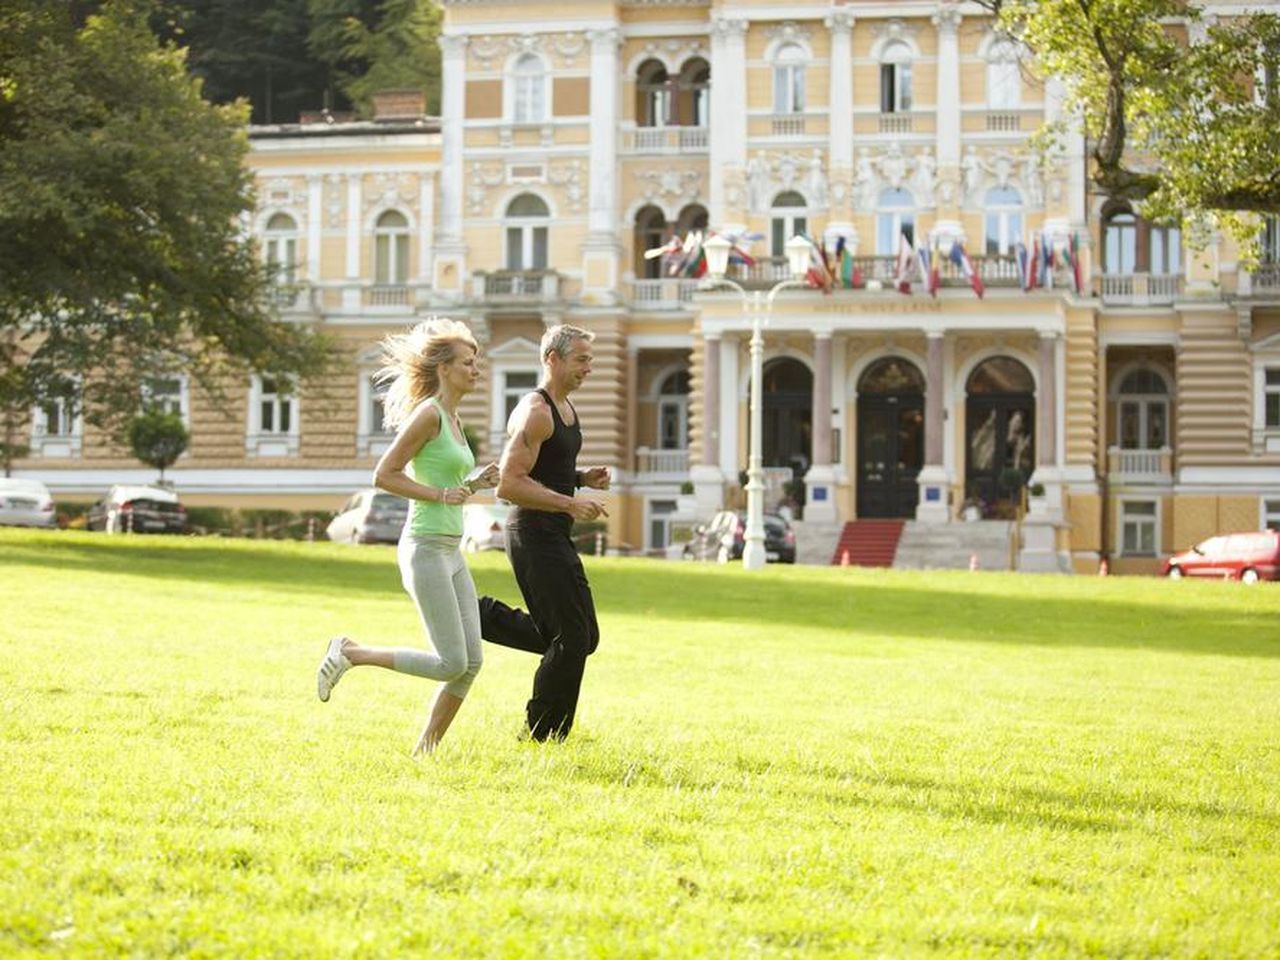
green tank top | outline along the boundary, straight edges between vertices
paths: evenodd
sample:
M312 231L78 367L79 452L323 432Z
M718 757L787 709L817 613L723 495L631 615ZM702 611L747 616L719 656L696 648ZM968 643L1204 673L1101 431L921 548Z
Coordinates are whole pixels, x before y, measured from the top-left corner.
M436 398L431 398L440 417L440 429L435 437L422 446L409 463L409 474L416 482L435 488L458 487L475 465L474 456L465 440L460 442L455 436L451 419ZM410 532L419 535L442 535L461 536L463 528L462 507L434 501L413 500L409 523Z

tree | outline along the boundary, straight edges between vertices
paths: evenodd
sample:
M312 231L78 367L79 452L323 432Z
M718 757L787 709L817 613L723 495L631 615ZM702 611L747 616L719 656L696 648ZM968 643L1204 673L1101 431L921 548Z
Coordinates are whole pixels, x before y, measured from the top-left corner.
M439 107L440 73L440 54L437 42L441 21L439 7L426 0L380 0L377 23L371 25L355 17L344 18L342 30L329 42L348 59L369 64L366 71L339 82L341 89L363 112L368 113L372 95L384 90L405 88L425 91L427 98L427 113L438 113Z
M1280 46L1280 16L1258 13L1206 25L1199 7L1189 0L979 0L998 17L1002 27L1028 47L1038 71L1057 77L1066 89L1068 113L1077 116L1090 145L1091 181L1108 197L1135 202L1151 219L1209 217L1247 243L1256 233L1256 222L1238 212L1280 213L1280 171L1274 161L1274 131L1280 127L1280 105L1276 85ZM1190 39L1176 24L1185 23L1193 33L1205 24L1204 39Z
M129 425L128 435L131 452L140 461L159 470L161 484L164 478L164 470L175 462L188 446L190 437L181 417L177 414L151 408L136 416Z
M8 0L0 10L0 343L0 379L6 411L28 409L55 394L75 403L85 420L118 437L140 407L142 382L181 369L217 401L229 377L242 381L250 370L313 379L332 367L329 341L300 326L278 322L268 272L243 230L253 205L243 105L212 106L201 98L199 81L187 76L182 50L158 42L146 25L149 3L114 0L80 24L66 6L34 0Z

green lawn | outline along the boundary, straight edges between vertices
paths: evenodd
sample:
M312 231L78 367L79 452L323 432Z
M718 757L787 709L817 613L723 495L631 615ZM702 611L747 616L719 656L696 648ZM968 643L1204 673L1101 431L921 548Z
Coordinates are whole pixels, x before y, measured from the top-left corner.
M373 643L423 644L414 609L400 589L392 548L0 532L0 871L0 955L454 956L621 957L652 956L1034 956L1280 957L1280 585L791 568L749 575L736 567L590 559L603 640L587 671L577 730L565 745L533 745L518 737L534 659L488 646L486 666L442 750L422 762L409 758L434 684L369 668L347 675L326 706L316 701L313 675L327 637L341 631ZM504 557L485 555L473 561L479 590L517 599Z

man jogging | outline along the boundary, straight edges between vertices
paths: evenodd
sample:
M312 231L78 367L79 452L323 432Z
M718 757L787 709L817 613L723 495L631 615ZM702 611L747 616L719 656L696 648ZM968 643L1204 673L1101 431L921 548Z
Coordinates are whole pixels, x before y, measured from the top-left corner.
M501 458L497 496L516 505L507 524L507 553L529 613L514 609L488 596L480 600L482 637L494 643L542 655L526 710L529 733L534 740L565 739L572 726L587 656L597 648L599 633L590 587L570 534L574 520L590 521L608 515L602 502L575 494L579 487L608 490L610 478L607 466L578 471L575 463L583 441L578 415L567 397L582 384L591 369L593 333L563 324L546 330L541 343L543 374L539 388L522 399L509 420L507 442Z

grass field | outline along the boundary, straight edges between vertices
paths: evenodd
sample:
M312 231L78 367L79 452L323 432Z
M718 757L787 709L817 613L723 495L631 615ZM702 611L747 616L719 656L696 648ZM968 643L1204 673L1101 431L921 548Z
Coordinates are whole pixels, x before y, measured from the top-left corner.
M418 762L408 756L435 685L371 668L348 674L325 706L316 701L313 676L326 638L341 631L373 643L422 644L415 612L400 589L391 548L0 531L0 926L0 955L455 956L622 957L927 956L1277 957L1280 942L1280 586L791 568L749 575L736 567L590 559L604 640L588 666L578 726L567 744L534 745L518 737L534 660L493 647L471 696L438 754ZM517 599L503 556L482 555L472 563L480 591Z

